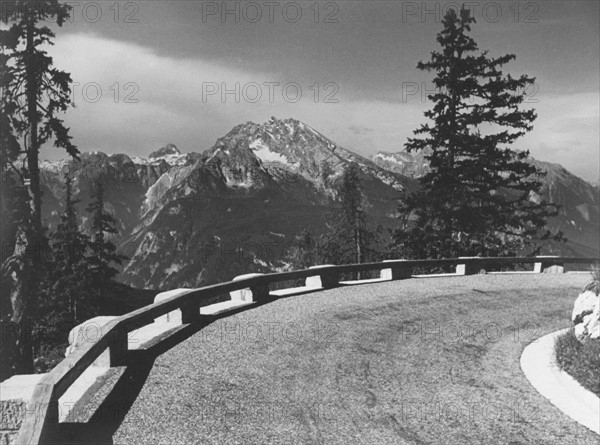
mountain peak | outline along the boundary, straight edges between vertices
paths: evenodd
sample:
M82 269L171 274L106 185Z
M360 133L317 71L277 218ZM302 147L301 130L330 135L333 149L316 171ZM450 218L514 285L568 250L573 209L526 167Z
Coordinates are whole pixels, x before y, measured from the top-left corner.
M171 143L170 143L156 151L152 152L149 156L150 160L151 159L162 157L169 155L180 155L181 153L175 145Z

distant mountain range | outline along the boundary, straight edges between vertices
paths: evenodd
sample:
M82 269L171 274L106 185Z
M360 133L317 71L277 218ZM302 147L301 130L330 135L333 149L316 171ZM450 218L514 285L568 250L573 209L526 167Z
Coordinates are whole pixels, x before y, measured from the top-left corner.
M559 215L549 219L547 226L552 231L562 231L568 242L552 246L556 251L565 255L578 256L598 256L600 251L600 197L599 188L574 175L558 164L545 162L530 158L528 161L547 174L541 180L543 185L539 195L531 198L537 200L542 200L560 205ZM427 152L423 151L415 154L403 152L394 153L380 152L372 156L372 160L383 168L414 178L418 178L428 171L428 164L425 158Z
M346 165L353 162L359 164L370 222L387 227L393 226L397 203L403 193L417 190L419 177L428 167L423 153L416 156L406 153L379 153L368 159L341 147L311 127L296 120L272 118L262 125L248 122L235 127L203 153L182 154L175 145L169 144L144 158L133 158L123 154L83 153L80 161L43 162L41 166L45 220L51 226L56 224L64 201L64 172L72 176L83 228L88 225L85 212L92 183L99 180L104 184L106 205L119 221L119 234L114 240L130 259L120 276L121 281L132 286L156 289L199 286L230 279L236 275L253 271L282 270L290 266L285 262L286 252L300 232L309 227L316 233L325 229L325 217L337 199L336 191ZM569 239L568 243L553 248L572 255L599 255L599 201L597 189L558 165L531 160L549 173L544 181L543 197L563 206L561 215L549 221L550 228L563 230Z

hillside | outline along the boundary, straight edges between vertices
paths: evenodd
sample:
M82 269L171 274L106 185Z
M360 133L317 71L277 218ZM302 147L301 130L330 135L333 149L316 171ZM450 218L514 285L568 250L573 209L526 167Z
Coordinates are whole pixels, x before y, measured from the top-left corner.
M98 153L84 154L80 162L45 165L45 217L50 225L56 224L64 194L60 172L68 171L74 178L75 196L81 199L77 209L86 227L85 210L92 181L99 180L105 185L107 207L120 221L118 241L121 251L131 258L119 279L129 285L154 289L202 285L225 280L242 273L285 269L288 265L285 260L287 250L295 241L295 236L308 226L316 233L324 230L326 216L337 199L336 190L346 165L352 161L360 165L370 219L384 225L391 226L397 200L404 191L415 188L415 181L384 169L367 159L339 146L311 127L293 119L280 120L273 118L264 124L246 123L235 127L203 153L182 154L172 143L151 154L148 159Z

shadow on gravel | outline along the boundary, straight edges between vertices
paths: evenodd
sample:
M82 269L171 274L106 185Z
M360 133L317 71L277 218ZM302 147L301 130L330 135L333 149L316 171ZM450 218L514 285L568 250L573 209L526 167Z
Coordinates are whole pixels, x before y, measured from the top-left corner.
M61 423L60 428L61 437L58 443L73 444L100 444L104 445L113 444L113 435L123 421L144 385L154 363L154 358L147 356L137 360L137 363L129 365L109 394L91 417L87 423Z
M64 445L114 445L113 436L125 419L139 394L142 390L153 367L156 358L211 324L219 319L228 317L269 303L279 298L273 298L261 303L243 307L213 316L200 316L198 323L182 325L168 332L165 336L159 337L154 342L146 344L144 349L138 350L130 350L127 355L126 369L100 405L87 422L68 422L60 423L60 437L50 443Z

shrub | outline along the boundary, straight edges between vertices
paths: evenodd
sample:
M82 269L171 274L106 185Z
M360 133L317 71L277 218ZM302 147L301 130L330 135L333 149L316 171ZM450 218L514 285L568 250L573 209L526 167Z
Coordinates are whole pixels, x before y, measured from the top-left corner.
M590 340L583 344L578 341L572 328L569 331L559 336L555 344L555 355L560 369L568 373L586 389L600 396L600 341L594 340Z
M592 264L591 269L592 281L587 285L585 286L584 291L588 290L593 291L596 295L600 295L600 263L597 263L593 265Z

